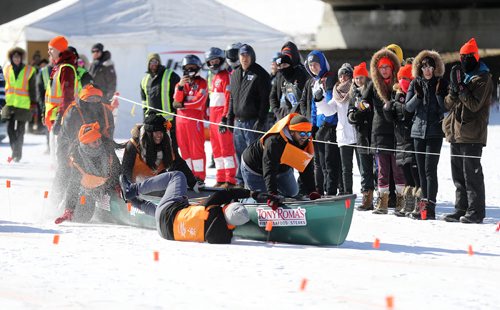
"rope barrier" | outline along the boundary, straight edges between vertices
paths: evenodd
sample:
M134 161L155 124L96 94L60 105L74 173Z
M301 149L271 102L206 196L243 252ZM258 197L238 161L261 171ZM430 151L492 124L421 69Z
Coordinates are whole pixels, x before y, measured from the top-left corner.
M229 128L258 133L263 135L265 132L257 130L245 128L237 127L236 126L211 122L207 120L202 120L182 115L147 106L143 104L129 99L118 95L115 95L114 97L125 101L134 104L133 108L135 108L135 105L143 107L147 107L149 110L153 110L163 114L168 114L173 116L214 125L219 126L223 126ZM344 147L344 146L362 149L377 151L383 151L404 153L419 154L439 156L441 155L440 153L422 152L416 151L400 150L388 148L375 147L363 146L351 144L340 144L335 142L318 140L311 140L316 143L320 143L341 146L339 147ZM450 154L450 157L471 158L477 159L481 159L481 156Z

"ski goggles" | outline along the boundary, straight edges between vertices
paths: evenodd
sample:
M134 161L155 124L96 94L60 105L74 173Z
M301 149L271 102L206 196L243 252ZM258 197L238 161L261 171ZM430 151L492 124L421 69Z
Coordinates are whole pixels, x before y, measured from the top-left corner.
M303 137L311 138L310 137L312 136L312 132L311 131L305 132L306 131L302 131L297 133L301 136L300 137L304 138Z

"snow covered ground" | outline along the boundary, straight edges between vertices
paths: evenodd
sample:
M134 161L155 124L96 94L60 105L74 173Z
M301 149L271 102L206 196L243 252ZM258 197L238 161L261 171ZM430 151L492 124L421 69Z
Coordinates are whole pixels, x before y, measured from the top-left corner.
M350 232L345 243L338 247L321 247L267 243L237 239L232 245L216 245L176 242L162 240L155 231L102 223L78 224L73 223L53 224L56 212L44 197L44 192L49 190L53 174L42 136L26 135L23 160L19 163L6 163L11 150L5 140L0 148L0 309L244 309L248 308L271 309L387 309L387 298L392 296L394 309L499 309L498 280L500 276L500 232L495 231L500 218L500 170L497 165L497 153L500 148L500 113L494 112L491 116L488 145L484 150L482 162L486 181L487 203L487 217L482 225L447 223L443 221L416 221L391 215L376 215L355 211ZM453 210L454 190L450 174L449 145L445 142L439 166L440 183L437 212L439 217ZM359 190L359 173L355 171L355 190ZM380 239L380 249L373 249L374 238ZM209 170L209 184L213 182L214 170ZM59 244L53 244L54 234L60 235ZM154 260L154 250L159 252L159 261ZM304 290L299 289L306 278ZM468 255L469 245L474 255Z

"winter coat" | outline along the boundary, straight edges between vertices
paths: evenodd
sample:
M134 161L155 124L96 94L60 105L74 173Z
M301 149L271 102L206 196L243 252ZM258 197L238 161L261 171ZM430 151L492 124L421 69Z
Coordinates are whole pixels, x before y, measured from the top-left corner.
M32 118L32 113L30 109L25 109L6 105L2 108L1 115L1 119L9 119L13 118L15 120L23 122L29 122ZM28 90L31 103L32 104L36 102L36 71L31 77L28 82ZM18 75L25 65L21 63L18 67L13 70L16 75ZM1 77L4 81L3 94L3 99L5 102L5 75ZM9 69L10 65L5 68ZM18 79L23 77L17 77Z
M372 130L371 147L375 148L394 149L395 145L394 128L394 122L389 118L387 118L384 112L384 104L389 103L393 97L395 93L393 86L397 81L397 76L400 66L397 56L391 51L385 48L384 48L376 52L372 57L370 67L370 71L372 74L372 81L367 87L362 99L368 102L374 113L372 125ZM378 70L378 62L382 57L387 57L393 63L392 81L388 84L385 83ZM382 152L388 152L383 150L382 150Z
M278 121L290 113L299 111L299 102L302 96L302 93L306 82L309 77L305 68L300 62L300 55L295 44L291 42L286 42L281 50L287 49L287 54L291 55L293 74L287 78L282 72L278 71L272 83L272 85L269 99L272 112Z
M387 118L392 120L394 123L394 132L396 144L396 150L401 152L396 152L396 161L397 165L402 166L413 163L415 162L414 149L414 143L410 134L413 122L413 113L408 112L405 108L406 95L397 82L393 88L395 91L394 97L392 101L391 109L384 111Z
M334 112L337 115L338 121L336 128L336 132L337 142L339 146L355 144L357 143L357 135L355 127L351 124L350 124L348 120L349 100L343 103L335 100L334 96L332 96L332 99L327 103L332 107Z
M441 122L444 116L446 109L444 105L444 99L448 92L448 83L443 77L445 70L444 64L440 56L437 52L433 51L424 50L417 55L413 62L412 73L415 78L411 83L406 96L406 103L405 107L408 112L414 113L413 122L411 129L411 137L420 139L435 138L443 138L442 126ZM422 60L428 57L434 58L436 66L434 70L434 77L429 80L425 79L421 70L422 64ZM419 98L415 90L419 86L423 91L423 97Z
M130 180L135 182L139 181L134 178L134 167L138 158L149 170L146 174L153 176L166 171L182 171L186 177L188 186L192 188L196 183L196 179L184 159L171 148L171 142L168 134L164 132L164 139L168 139L168 142L164 144L166 148L162 150L162 164L163 170L158 170L151 167L147 166L146 161L145 154L143 154L143 147L141 143L142 136L145 134L141 129L142 125L136 125L131 131L132 137L126 144L122 162L123 174ZM140 176L144 178L146 176Z
M5 104L5 80L2 67L0 65L0 110Z
M458 95L451 93L445 97L445 106L450 112L445 118L443 122L443 129L447 141L451 143L480 143L486 147L487 135L487 128L489 117L490 104L492 99L493 85L492 79L487 66L482 61L476 70L466 75L465 84L462 91Z
M363 92L367 89L367 84L363 87L359 88L353 83L351 87L350 101L347 116L349 122L355 126L357 139L357 145L362 147L357 149L359 154L366 154L370 153L371 138L372 132L373 109L369 108L364 110L360 110L356 107L356 103L361 100L363 96ZM366 83L370 83L368 79Z
M230 104L229 109L228 118L231 122L235 119L245 121L257 119L262 126L266 125L267 116L269 109L269 100L271 85L270 77L266 70L255 62L255 55L252 55L252 63L246 72L240 66L232 72L230 80L231 90Z
M317 56L320 60L320 67L321 69L317 76L312 73L309 69L309 64L307 59L305 63L305 67L311 78L307 81L299 104L300 108L300 113L308 118L315 127L320 127L324 125L330 126L334 126L338 123L337 115L331 111L332 109L327 103L332 98L332 91L335 84L335 74L330 71L329 63L323 53L318 51L313 51L308 54L308 59L312 56ZM314 100L314 93L321 88L323 91L323 100L316 102Z
M144 103L148 99L147 105L150 107L161 110L163 109L162 104L162 96L163 88L162 81L166 68L165 66L159 64L157 73L154 77L150 77L146 86L147 94L144 91L140 85L140 91L141 99ZM180 81L180 77L176 72L172 72L169 83L170 87L169 93L170 103L170 111L175 111L172 105L174 100L173 98L175 89L175 85ZM145 106L143 109L145 113L148 110ZM149 71L146 74L152 75Z
M99 59L93 61L89 69L89 72L93 78L94 83L103 91L103 102L107 103L111 102L113 96L116 90L116 85L117 81L116 74L113 61L111 59L111 55L109 51L104 51Z
M278 174L286 172L293 168L287 165L280 163L285 148L287 143L280 134L273 134L266 138L263 145L260 139L254 142L249 146L245 150L242 155L242 159L247 167L256 173L262 175L265 181L266 187L269 193L278 193L278 186L276 178ZM313 160L311 160L303 172L299 174L303 184L305 192L308 193L315 191L314 166ZM290 136L289 141L293 140Z
M78 94L75 94L75 79L78 79L75 75L75 71L67 66L61 68L61 73L59 79L62 86L62 94L63 100L58 110L59 118L61 118L64 113L69 106L78 98ZM73 65L76 71L77 64L76 61L76 57L74 53L68 50L61 52L59 59L52 69L50 76L50 85L57 82L52 80L59 70L60 66L64 64L68 64Z

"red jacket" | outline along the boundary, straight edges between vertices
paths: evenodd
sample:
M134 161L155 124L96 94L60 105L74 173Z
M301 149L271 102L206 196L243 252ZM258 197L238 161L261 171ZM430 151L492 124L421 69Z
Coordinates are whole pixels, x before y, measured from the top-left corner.
M182 90L179 90L179 84L176 85L174 95L174 100L178 102L183 103L183 108L178 108L177 111L178 113L186 110L197 110L204 111L207 98L208 97L207 84L206 80L201 77L196 76L193 82L187 83L184 86Z
M62 116L68 107L74 102L76 97L78 97L78 94L75 94L74 86L74 82L76 77L73 70L68 67L63 67L61 71L60 78L62 89L63 102L59 108L59 115ZM59 59L52 69L51 76L51 80L59 69L60 65L65 64L70 64L77 68L76 57L72 52L66 50L61 53Z
M210 90L210 107L224 107L222 116L226 117L229 110L230 90L230 74L226 69L214 75L211 81Z

